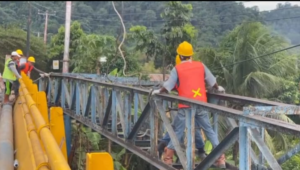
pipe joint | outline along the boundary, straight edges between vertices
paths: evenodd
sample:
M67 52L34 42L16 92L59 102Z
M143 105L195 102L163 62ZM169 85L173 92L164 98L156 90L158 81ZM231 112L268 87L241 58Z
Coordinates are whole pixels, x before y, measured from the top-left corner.
M46 124L41 126L40 126L37 131L38 135L39 136L40 136L40 132L43 128L47 128L50 129L50 126Z
M43 167L48 167L46 168L50 169L48 163L46 162L42 162L44 163L41 163L37 166L35 170L38 170Z

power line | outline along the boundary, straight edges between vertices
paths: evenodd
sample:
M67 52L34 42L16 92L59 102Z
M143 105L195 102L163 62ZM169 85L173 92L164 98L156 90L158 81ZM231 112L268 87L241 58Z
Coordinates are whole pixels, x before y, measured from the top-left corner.
M279 50L266 54L256 57L244 60L239 61L228 65L226 65L226 67L234 66L234 65L248 61L254 60L258 58L262 58L268 56L281 52L295 48L300 46L300 44L299 44L289 47ZM225 66L222 67L219 68L221 69Z

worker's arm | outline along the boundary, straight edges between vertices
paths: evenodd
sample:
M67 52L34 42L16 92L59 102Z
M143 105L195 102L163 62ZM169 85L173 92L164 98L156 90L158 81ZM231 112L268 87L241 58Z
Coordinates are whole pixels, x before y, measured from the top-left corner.
M176 84L178 78L176 69L174 68L173 68L170 73L170 75L169 79L165 82L164 81L163 86L161 89L155 90L151 93L154 94L165 92L171 92L174 88Z
M23 70L25 68L25 64L21 64L19 67L19 70Z
M218 85L215 77L207 67L203 64L204 65L205 73L205 80L206 84L210 87L212 87L216 89L218 89Z
M163 83L163 89L162 87L161 92L168 91L166 92L171 92L175 87L178 77L177 75L177 71L175 67L171 70L169 78L166 82Z
M15 75L18 79L22 77L21 76L18 72L16 68L16 66L14 62L15 61L12 61L8 63L8 67Z

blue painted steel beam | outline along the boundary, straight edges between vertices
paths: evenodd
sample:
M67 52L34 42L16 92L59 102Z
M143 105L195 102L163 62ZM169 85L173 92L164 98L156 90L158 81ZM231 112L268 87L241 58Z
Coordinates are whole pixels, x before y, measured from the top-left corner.
M110 94L110 96L108 100L107 105L105 112L104 119L103 117L102 124L101 123L102 127L106 126L108 122L110 113L111 113L112 107L112 94Z
M61 81L61 95L60 93L61 99L61 107L64 108L65 108L66 100L66 93L67 89L65 89L65 81L63 78Z
M55 85L57 90L55 92L54 103L58 104L59 102L60 97L62 89L61 90L62 86L62 81L64 80L61 79L59 80L57 80Z
M255 98L248 97L244 96L240 96L231 94L211 93L207 93L209 99L213 97L213 98L217 98L221 100L226 100L228 101L241 103L246 104L262 105L265 106L293 106L293 105L282 103L271 101Z
M136 123L138 119L138 108L139 102L138 93L134 93L134 123Z
M66 138L67 152L68 158L71 152L71 129L72 129L70 116L65 114L64 115L64 120L65 134Z
M249 131L252 137L253 142L254 141L261 152L266 159L268 163L272 169L281 170L282 170L282 169L275 158L274 157L270 150L269 150L267 146L261 138L259 132L255 129L249 129Z
M224 138L216 148L214 148L210 154L194 169L197 170L205 170L212 166L215 162L221 155L222 154L232 145L236 142L239 136L239 129L240 128L236 127Z
M116 91L114 88L112 91L112 100L111 113L112 113L111 117L112 121L111 125L112 133L113 135L117 135L117 118L116 103L117 105L116 99L117 101L116 97L117 99L116 95Z
M152 107L150 107L150 112L149 116L150 122L150 154L154 156L155 158L157 155L157 140L156 127L157 129L156 120L157 118L156 109ZM150 101L152 102L154 101ZM155 103L151 103L153 104Z
M145 118L149 115L150 111L150 103L148 102L143 111L138 120L135 124L130 133L127 139L129 140L133 140L135 138L138 131L145 120Z
M70 85L71 87L70 86L71 92L71 104L70 108L73 110L75 110L76 102L76 92L77 94L76 86L75 82L72 81Z
M81 109L80 96L80 91L81 91L79 86L79 82L76 82L75 85L76 91L75 98L76 96L75 100L76 98L75 102L75 106L76 114L79 115L80 115L80 110L81 112L80 107Z
M88 116L90 111L91 106L92 94L92 88L91 88L88 93L89 93L88 98L86 104L84 104L84 110L83 113L84 111L84 116ZM95 107L94 105L93 107Z
M266 115L284 114L287 115L300 115L300 106L256 106L254 107L244 107L244 110L247 110L251 112L251 114Z
M290 158L296 154L300 152L300 143L298 143L295 147L282 156L277 160L279 164L282 164Z
M250 170L251 165L250 156L250 139L249 137L247 123L242 121L240 121L239 124L239 169L242 170ZM249 110L248 112L247 110L242 113L249 116Z
M92 122L95 123L96 123L96 109L97 105L96 100L96 93L97 95L96 90L94 86L95 85L92 85L90 90L91 92L91 114Z
M131 130L131 110L132 102L131 98L132 99L131 95L133 94L129 93L125 93L125 98L124 113L124 119L125 123L124 121L125 126L124 133L125 138L127 138Z
M186 135L187 139L186 154L187 162L186 169L189 170L193 170L194 166L194 153L195 135L195 118L196 108L194 107L192 107L190 111L185 115L186 121L185 125L186 125L187 134Z
M43 79L39 79L38 86L38 90L40 91L44 91L44 86L43 88L44 83Z

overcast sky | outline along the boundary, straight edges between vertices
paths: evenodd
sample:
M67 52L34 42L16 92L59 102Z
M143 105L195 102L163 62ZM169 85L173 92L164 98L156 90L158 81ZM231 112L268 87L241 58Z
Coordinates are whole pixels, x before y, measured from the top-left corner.
M283 3L288 2L292 4L292 5L296 4L300 6L300 1L246 1L248 2L243 2L245 7L251 7L258 6L258 7L260 11L264 11L276 9L277 4L279 3Z

